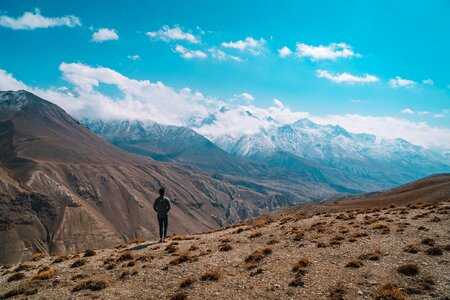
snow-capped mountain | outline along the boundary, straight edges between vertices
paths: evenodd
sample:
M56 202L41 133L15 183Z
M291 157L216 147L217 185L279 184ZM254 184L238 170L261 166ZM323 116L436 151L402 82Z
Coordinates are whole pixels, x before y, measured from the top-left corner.
M291 168L294 160L306 160L328 169L338 176L350 177L357 182L360 180L378 181L384 188L404 183L431 174L450 171L450 166L446 163L447 158L443 155L410 143L402 139L384 140L379 140L372 134L353 134L338 126L316 124L308 119L302 119L289 125L273 126L267 129L262 128L257 133L238 136L225 135L213 136L207 136L219 147L232 154L243 157L269 162L274 165ZM291 156L287 161L287 155Z

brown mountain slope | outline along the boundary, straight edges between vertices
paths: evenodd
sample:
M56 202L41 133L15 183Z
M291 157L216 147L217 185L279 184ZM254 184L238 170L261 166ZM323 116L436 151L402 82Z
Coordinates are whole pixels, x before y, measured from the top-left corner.
M207 173L191 168L169 163L160 163L127 153L97 137L58 107L25 91L12 92L0 92L0 263L27 259L36 251L47 253L64 253L94 247L105 247L139 238L150 238L156 235L156 219L151 207L160 185L167 187L169 197L173 198L173 209L170 222L171 229L180 232L195 232L218 226L250 216L255 216L274 207L285 205L292 200L288 197L268 192L260 193L245 187L233 185L210 177Z
M3 267L0 271L0 297L9 298L16 295L33 299L260 299L375 299L379 300L434 299L448 299L450 295L450 247L448 236L450 221L450 202L409 206L353 210L346 213L330 213L306 217L285 217L278 219L260 219L250 223L232 226L216 232L189 236L173 236L169 243L159 244L153 241L133 243L112 249L97 250L64 257L43 257L36 255L34 261Z

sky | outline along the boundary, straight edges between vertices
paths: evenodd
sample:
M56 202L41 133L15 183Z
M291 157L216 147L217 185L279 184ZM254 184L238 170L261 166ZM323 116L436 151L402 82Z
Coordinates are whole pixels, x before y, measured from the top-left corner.
M350 131L376 134L380 138L402 138L419 145L435 149L450 149L450 2L445 0L421 1L160 1L16 1L2 0L0 6L0 90L26 89L54 102L76 117L115 119L151 119L164 124L187 125L206 135L253 133L264 127L293 122L306 116L317 123L339 125ZM214 118L211 124L202 125L212 114Z

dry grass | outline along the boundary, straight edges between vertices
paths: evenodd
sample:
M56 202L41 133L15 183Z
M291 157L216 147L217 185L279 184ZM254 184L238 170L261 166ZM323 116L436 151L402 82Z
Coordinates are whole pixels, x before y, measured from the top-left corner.
M379 249L374 249L370 251L359 256L358 258L361 260L367 260L376 261L380 260L381 252L381 250Z
M58 256L60 257L55 258L52 263L54 264L63 262L64 260L65 262L66 257L62 256Z
M352 268L354 269L359 268L363 266L363 262L359 259L354 259L350 261L344 266L347 268Z
M386 224L382 222L377 222L371 225L372 229L380 230L389 229L389 226Z
M170 300L184 300L188 299L188 298L187 294L183 292L180 292L176 294L171 297L170 296Z
M87 249L84 253L84 257L91 257L96 255L96 251L95 251L92 249Z
M101 280L88 280L78 284L74 287L72 291L74 292L82 290L85 290L98 291L106 288L107 286L106 282Z
M399 290L396 286L389 284L384 286L374 295L374 299L377 300L406 300L408 299L406 295Z
M220 276L220 272L217 270L212 270L203 274L200 278L203 281L215 281L219 280Z
M406 252L410 253L415 254L419 252L419 249L416 244L410 244L403 250Z
M195 279L191 277L189 277L185 279L179 284L180 288L185 288L191 286L195 281Z
M172 243L168 245L167 246L165 249L166 252L170 253L174 253L178 251L178 248Z
M133 260L134 258L134 256L129 252L124 252L122 253L121 253L118 259L118 261L122 261Z
M47 280L53 277L56 272L56 270L51 268L46 267L42 269L33 277L33 280Z
M294 272L298 272L299 270L299 269L308 267L311 263L308 257L304 256L297 261L292 268L293 273Z
M296 278L291 281L290 281L288 285L291 287L303 287L304 285L304 283L300 278Z
M232 246L231 245L227 243L228 244L219 245L219 251L228 251L232 250Z
M255 263L261 261L263 258L272 253L272 249L268 247L261 249L255 251L250 255L245 258L245 262L248 263Z
M262 233L259 231L252 231L254 232L250 232L248 236L248 238L256 238L262 236Z
M409 264L405 264L398 267L397 270L400 273L407 276L413 276L418 274L419 272L419 268L416 264L412 263L407 263Z
M432 246L433 246L435 245L435 241L432 239L430 238L426 238L422 240L421 243L425 245Z
M426 254L430 255L431 256L438 256L443 255L443 249L439 246L435 246L431 247L426 250Z
M185 253L181 254L170 262L171 265L178 265L182 263L190 261L192 259L190 255L188 253Z
M81 267L82 266L86 264L86 260L84 259L80 259L76 260L76 261L72 263L70 267L73 268Z
M175 234L170 238L174 241L192 240L196 239L195 238L194 236L188 235L183 235Z
M347 285L343 282L338 282L330 291L330 299L335 300L340 300L345 299L344 296L347 292Z
M19 273L15 273L8 278L7 281L9 282L21 280L26 277L24 273L18 272Z
M38 261L45 257L45 255L43 253L39 252L38 252L34 254L31 259L33 261Z

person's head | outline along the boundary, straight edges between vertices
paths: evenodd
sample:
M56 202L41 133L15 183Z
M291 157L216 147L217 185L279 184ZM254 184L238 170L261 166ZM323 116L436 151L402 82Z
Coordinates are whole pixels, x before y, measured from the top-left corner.
M165 192L165 188L163 187L162 186L159 190L159 192L160 196L164 196Z

